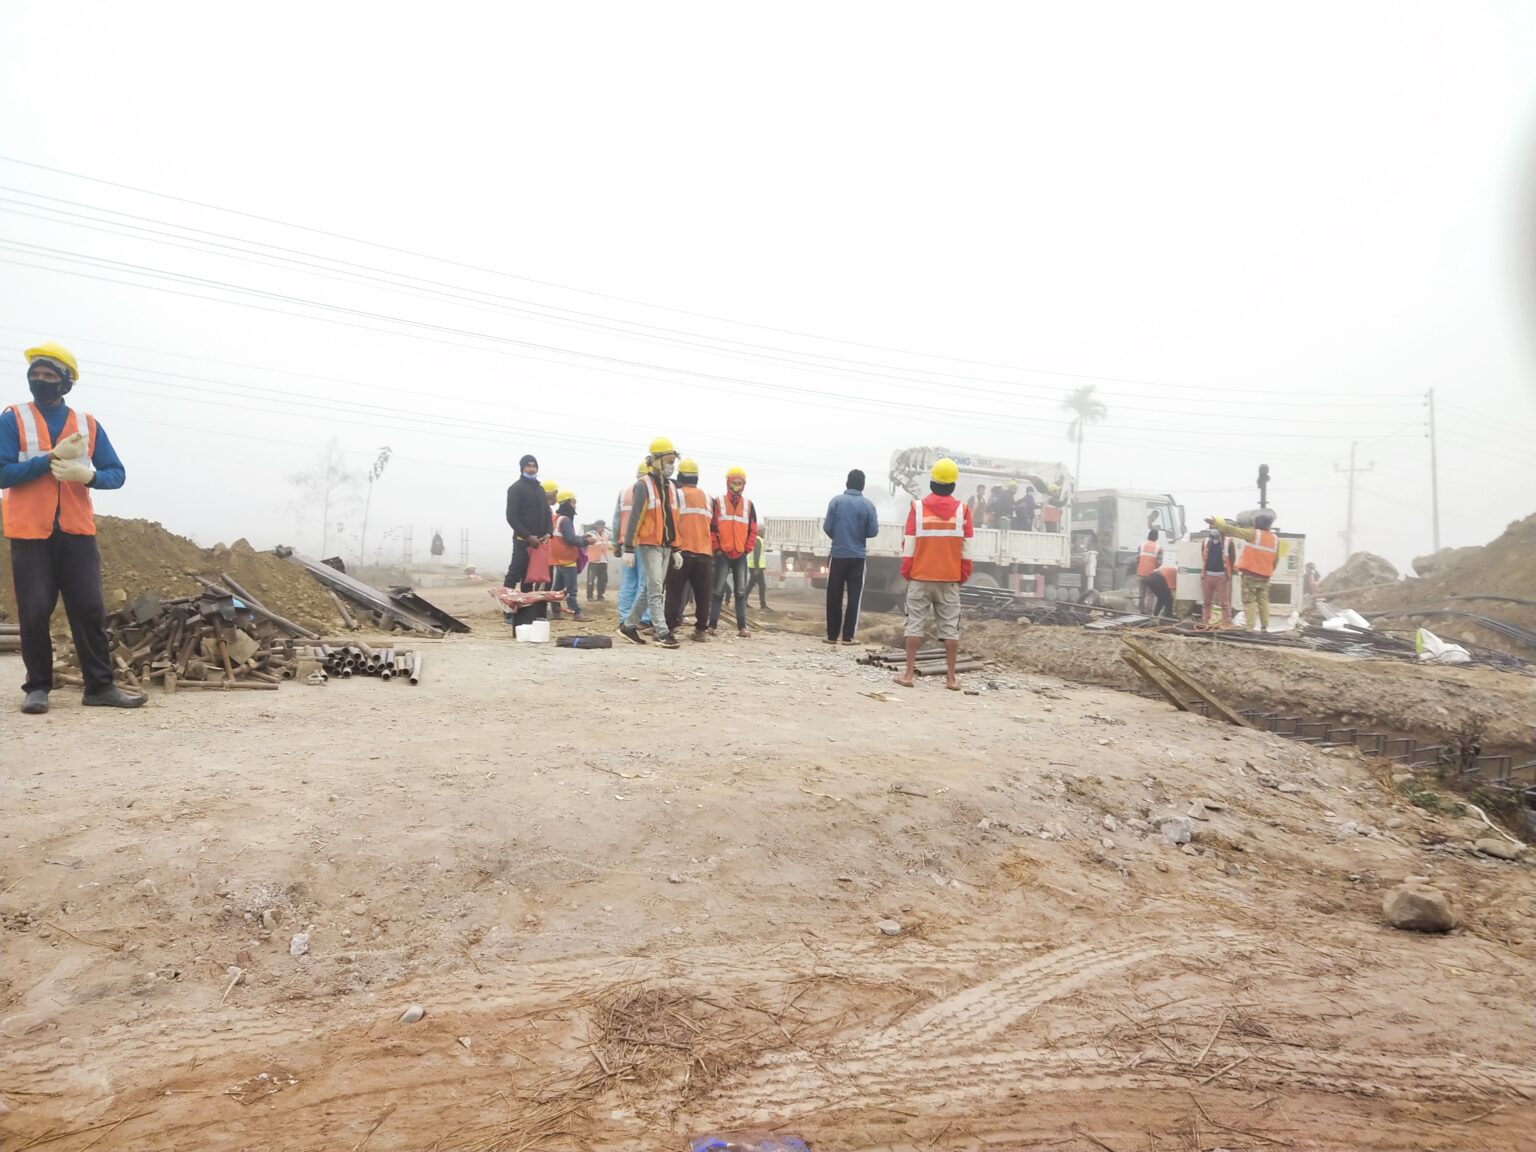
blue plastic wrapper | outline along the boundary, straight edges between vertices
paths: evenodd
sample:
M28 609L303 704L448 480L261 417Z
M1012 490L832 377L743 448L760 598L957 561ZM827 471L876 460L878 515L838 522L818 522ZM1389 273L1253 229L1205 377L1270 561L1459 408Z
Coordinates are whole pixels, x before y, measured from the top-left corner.
M770 1136L758 1134L726 1134L697 1137L691 1139L689 1152L809 1152L807 1145L801 1138L789 1136Z

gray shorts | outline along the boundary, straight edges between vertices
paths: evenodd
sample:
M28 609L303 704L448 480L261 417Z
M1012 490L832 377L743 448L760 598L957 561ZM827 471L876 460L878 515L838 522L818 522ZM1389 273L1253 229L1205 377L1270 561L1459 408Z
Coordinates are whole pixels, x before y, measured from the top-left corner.
M922 637L930 624L937 619L937 635L940 640L958 641L961 604L958 584L949 582L914 581L908 583L905 605L905 636L910 637Z

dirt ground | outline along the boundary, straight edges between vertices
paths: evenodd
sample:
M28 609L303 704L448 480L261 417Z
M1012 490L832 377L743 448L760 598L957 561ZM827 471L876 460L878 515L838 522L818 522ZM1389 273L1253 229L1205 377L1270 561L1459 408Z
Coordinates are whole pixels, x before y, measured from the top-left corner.
M1534 869L1468 851L1489 830L1474 817L1410 806L1377 764L1204 720L1122 692L1005 667L964 678L980 695L896 688L887 675L774 622L751 640L590 651L513 644L483 589L434 596L477 630L418 647L428 658L420 686L359 680L262 692L157 696L139 713L86 712L64 691L47 718L4 717L0 1129L6 1149L350 1149L354 1152L683 1149L693 1134L753 1130L800 1134L817 1150L1036 1148L1079 1150L1519 1148L1536 1125L1536 1038L1531 1031ZM1451 895L1464 924L1447 937L1402 933L1382 923L1384 891L1415 874ZM1212 802L1183 849L1155 831L1199 796ZM19 660L3 656L0 677L19 683Z

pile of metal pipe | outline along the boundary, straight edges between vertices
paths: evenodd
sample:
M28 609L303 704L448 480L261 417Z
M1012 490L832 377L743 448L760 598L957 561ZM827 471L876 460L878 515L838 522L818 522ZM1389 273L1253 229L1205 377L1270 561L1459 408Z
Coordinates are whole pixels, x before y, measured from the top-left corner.
M374 648L358 640L348 639L300 647L296 650L301 661L312 661L325 676L348 678L355 676L373 676L385 681L401 678L413 685L419 683L425 659L418 653L392 647Z

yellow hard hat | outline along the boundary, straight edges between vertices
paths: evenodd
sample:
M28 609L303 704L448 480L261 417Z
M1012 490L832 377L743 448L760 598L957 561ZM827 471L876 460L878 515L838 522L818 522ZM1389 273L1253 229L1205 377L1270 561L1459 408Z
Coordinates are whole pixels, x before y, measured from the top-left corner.
M652 456L662 456L675 453L673 442L667 437L656 437L650 444L649 451Z
M567 501L574 501L576 495L568 490L560 490L557 494L557 503L563 503Z
M555 495L558 491L558 485L554 482L550 480L544 480L542 484L543 491L548 495Z
M739 478L745 481L747 478L747 472L742 468L738 466L729 469L726 474L727 479Z
M931 478L933 482L941 484L952 484L958 482L958 467L952 459L946 457L939 460L933 465L931 472Z
M26 350L24 356L29 365L39 357L54 361L67 367L70 382L78 381L79 375L78 365L74 355L60 344L49 342Z
M636 473L637 478L643 477L649 473L649 457L638 465Z
M700 470L695 460L689 458L684 458L678 465L678 471L680 474L697 475Z

